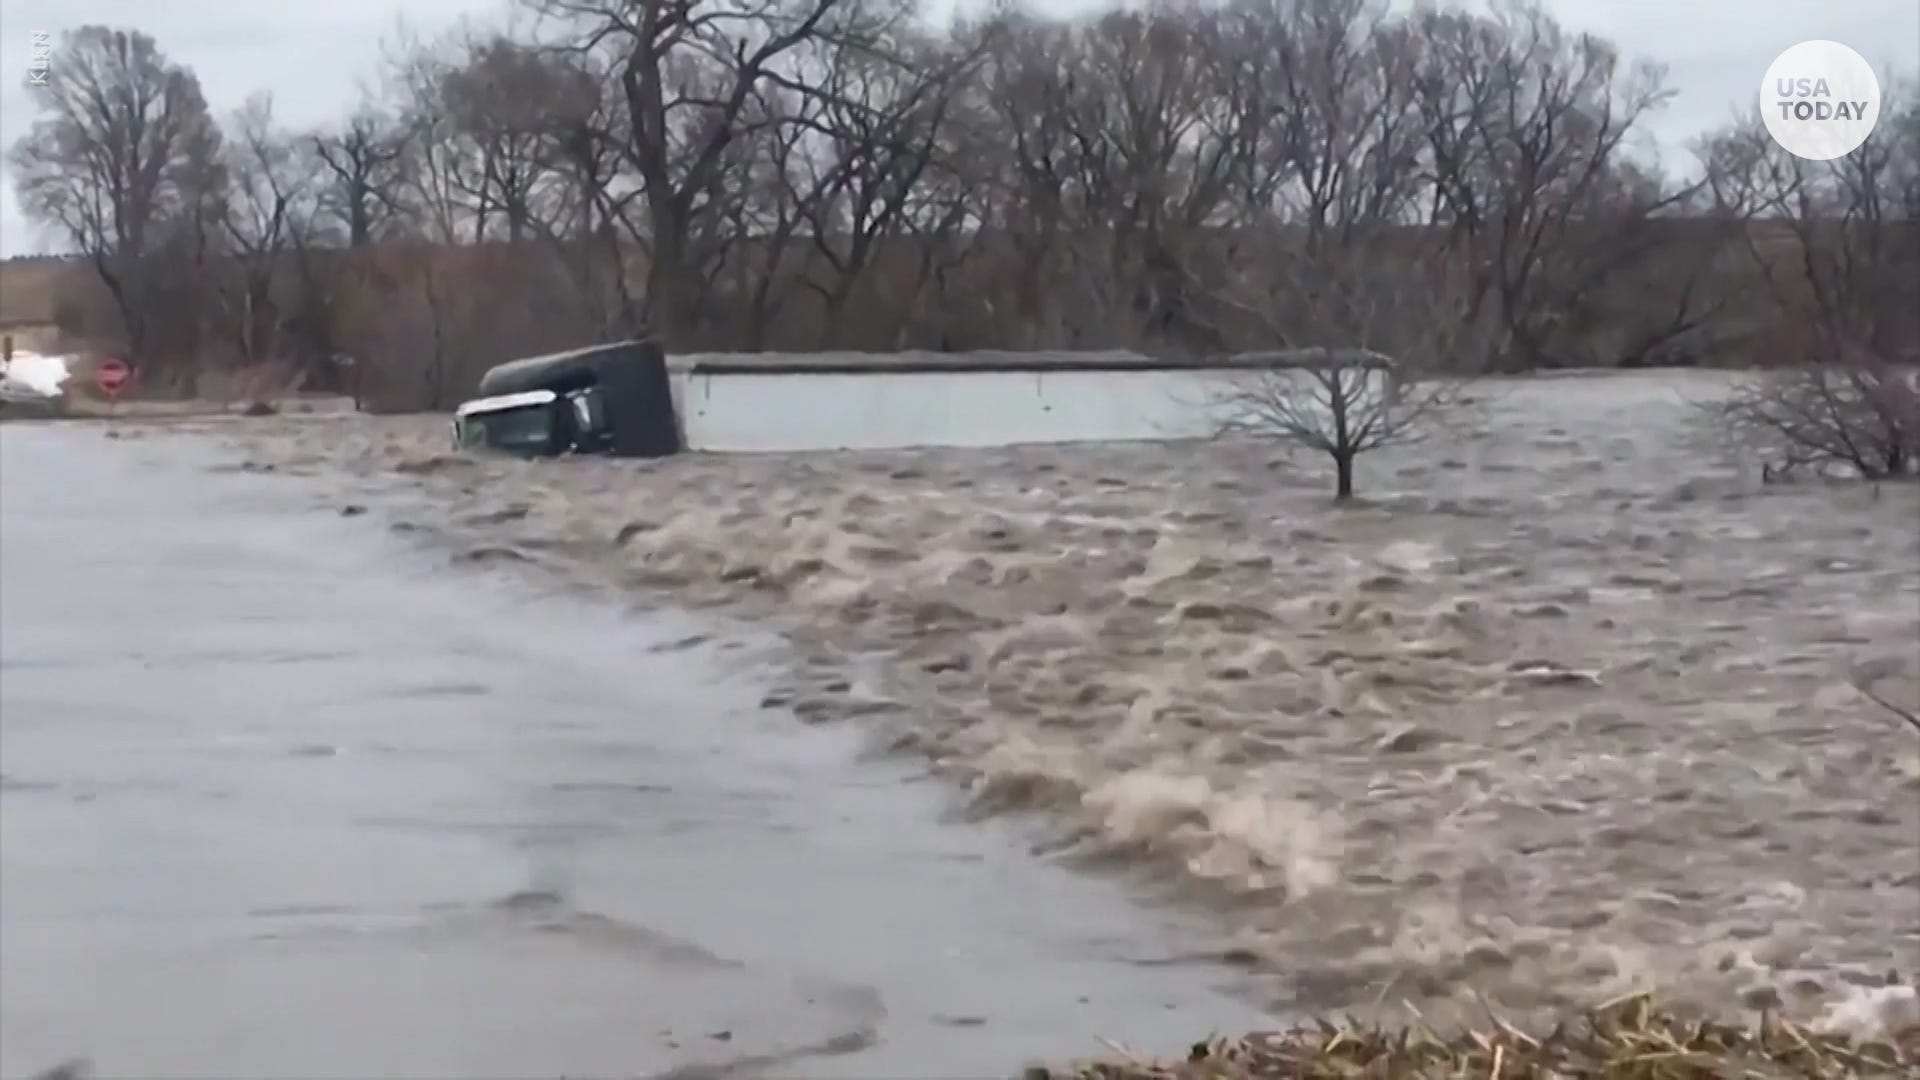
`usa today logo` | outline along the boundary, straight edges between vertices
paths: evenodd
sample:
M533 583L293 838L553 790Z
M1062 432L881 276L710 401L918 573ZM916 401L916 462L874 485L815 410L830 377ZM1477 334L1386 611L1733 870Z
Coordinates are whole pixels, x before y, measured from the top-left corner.
M1792 154L1805 159L1828 160L1846 155L1862 144L1877 124L1882 94L1874 70L1860 54L1843 44L1825 40L1811 40L1789 47L1774 60L1761 83L1760 102L1763 121L1773 139Z

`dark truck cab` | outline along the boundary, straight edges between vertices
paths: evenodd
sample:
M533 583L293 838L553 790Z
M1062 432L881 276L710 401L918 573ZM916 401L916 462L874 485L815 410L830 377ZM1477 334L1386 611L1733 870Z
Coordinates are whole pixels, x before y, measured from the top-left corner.
M459 405L452 424L457 448L489 448L529 458L578 453L659 458L680 451L682 444L664 353L651 341L630 341L562 353L511 361L489 369L479 382L477 397Z

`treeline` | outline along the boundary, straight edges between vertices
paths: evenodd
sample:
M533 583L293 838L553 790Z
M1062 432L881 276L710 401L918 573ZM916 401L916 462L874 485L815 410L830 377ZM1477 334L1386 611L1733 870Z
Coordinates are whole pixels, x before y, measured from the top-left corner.
M499 358L651 332L677 348L1126 348L1187 354L1293 345L1361 345L1450 370L1507 372L1558 366L1781 363L1850 355L1919 360L1920 94L1892 86L1870 142L1832 163L1791 158L1752 119L1700 137L1697 162L1660 164L1646 122L1668 98L1660 72L1531 8L1393 11L1370 0L1163 2L1070 22L1009 10L935 30L895 0L526 0L493 26L390 45L380 91L322 130L287 131L262 95L222 122L210 114L194 76L141 33L91 26L66 34L39 100L45 115L9 152L25 210L84 252L98 285L63 298L61 320L73 334L117 339L155 383L275 361L333 380L349 371L389 407L442 407Z

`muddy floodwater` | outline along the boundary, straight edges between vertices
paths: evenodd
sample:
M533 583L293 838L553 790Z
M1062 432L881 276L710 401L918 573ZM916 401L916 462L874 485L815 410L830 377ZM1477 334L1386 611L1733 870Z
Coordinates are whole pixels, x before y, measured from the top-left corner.
M1920 702L1920 484L1761 483L1759 464L1711 437L1698 408L1728 388L1722 374L1641 373L1479 382L1475 407L1422 443L1363 457L1356 504L1332 507L1328 463L1260 440L525 463L451 453L444 417L271 420L229 426L228 439L250 467L323 479L373 506L395 505L466 564L512 564L604 596L655 597L780 629L815 662L780 687L800 716L872 733L926 760L982 814L1005 810L1047 822L1057 855L1129 871L1209 914L1274 1011L1348 1011L1411 1002L1431 1019L1485 1020L1485 1003L1543 1023L1580 1005L1646 988L1724 1014L1771 1005L1806 1014L1920 964L1920 735L1855 687L1913 708ZM783 391L788 413L842 407L800 377Z
M1165 1052L1198 1035L1260 1024L1223 969L1189 960L1218 946L1187 914L1141 908L1113 884L1037 858L1014 822L956 822L949 791L901 758L876 758L857 728L810 726L765 701L784 646L736 626L552 590L524 577L460 566L385 527L400 499L359 513L301 483L228 471L214 442L185 437L106 440L98 429L10 425L0 439L0 1073L14 1077L83 1057L103 1076L639 1076L721 1063L788 1076L1000 1075L1035 1057L1096 1051L1100 1034Z

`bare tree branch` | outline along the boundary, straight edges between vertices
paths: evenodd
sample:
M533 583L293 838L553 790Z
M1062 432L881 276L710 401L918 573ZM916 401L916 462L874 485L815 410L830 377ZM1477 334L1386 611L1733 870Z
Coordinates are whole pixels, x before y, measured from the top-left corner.
M204 241L203 225L222 181L216 162L220 139L192 71L170 62L147 34L87 25L62 35L61 62L48 73L45 86L29 88L44 116L8 151L23 208L30 217L59 227L90 261L115 302L135 362L156 360L154 332L166 289L183 277L180 266L163 265L165 256L190 258Z

